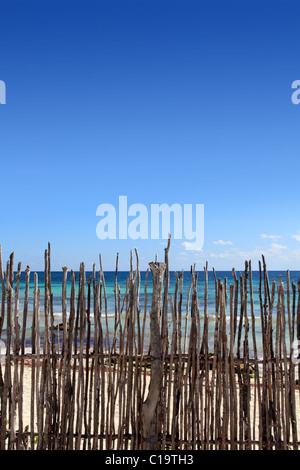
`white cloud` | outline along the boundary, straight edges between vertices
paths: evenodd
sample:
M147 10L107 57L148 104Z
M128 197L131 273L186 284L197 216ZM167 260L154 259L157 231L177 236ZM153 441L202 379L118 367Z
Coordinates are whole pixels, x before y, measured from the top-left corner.
M292 238L296 240L296 241L300 242L300 231L298 231L298 234L292 235L291 239Z
M260 238L269 239L275 240L281 238L283 237L279 235L273 235L261 234L260 236L262 237Z
M229 241L218 240L213 242L215 245L233 245L233 242Z
M270 248L266 249L261 248L263 247L256 247L252 250L248 251L240 251L242 250L236 251L238 255L245 258L246 259L253 257L259 257L263 254L266 256L274 256L280 254L282 251L287 249L287 247L283 245L276 243L271 243L271 244Z
M180 245L186 248L188 250L195 252L201 252L204 250L201 248L194 248L195 243L193 242L184 242Z
M178 256L185 256L185 258L188 254L188 252L186 251L184 252L180 252L179 251Z
M269 251L275 250L275 251L287 249L287 247L286 246L275 243L272 243L271 245L271 249L270 247Z
M231 255L230 254L229 252L225 252L225 253L216 254L214 253L210 253L210 257L213 258L227 258Z

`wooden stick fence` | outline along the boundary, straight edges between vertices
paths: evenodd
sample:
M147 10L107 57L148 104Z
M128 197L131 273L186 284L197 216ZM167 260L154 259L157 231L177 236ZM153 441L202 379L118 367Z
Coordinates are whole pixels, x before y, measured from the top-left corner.
M259 287L260 323L254 313L254 298L251 262L245 262L245 271L238 276L233 269L233 284L215 277L215 315L213 332L209 331L208 292L208 266L204 267L203 305L199 305L198 276L193 266L191 270L191 282L186 300L183 295L183 272L175 274L175 291L170 293L168 258L170 239L162 263L155 261L146 273L144 291L144 308L140 306L140 277L138 253L136 251L136 269L131 255L131 268L123 298L118 281L118 256L116 264L114 290L115 310L113 332L109 327L107 291L101 257L99 273L93 266L93 275L86 279L85 264L80 264L79 279L71 270L71 294L67 297L67 268L63 267L62 296L62 325L55 324L51 278L50 244L45 252L44 289L44 329L41 328L41 298L38 275L34 273L33 313L29 315L29 299L30 267L25 269L25 289L21 323L19 318L21 263L14 274L14 253L10 257L4 271L0 252L1 306L0 327L1 349L0 378L1 415L0 449L49 449L187 450L298 449L299 401L299 374L298 355L294 356L294 341L300 340L300 281L294 285L287 270L285 286L281 277L270 285L264 257L259 265ZM257 329L261 331L263 354L259 356L257 346ZM149 275L152 279L152 298L148 299L147 287ZM31 327L30 352L26 343L26 330ZM146 340L147 326L150 330L150 339Z

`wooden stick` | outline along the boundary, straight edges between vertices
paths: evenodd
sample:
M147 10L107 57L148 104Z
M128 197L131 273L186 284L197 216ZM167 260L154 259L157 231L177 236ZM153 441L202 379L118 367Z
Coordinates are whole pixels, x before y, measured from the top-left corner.
M160 395L160 389L162 382L163 371L162 356L160 337L159 318L162 299L163 277L166 268L165 263L149 263L153 278L153 289L151 314L150 319L151 323L150 327L151 331L151 354L152 358L151 369L151 377L147 399L143 404L142 412L143 416L143 441L145 450L152 450L156 448L157 444L156 428L157 418L157 407Z

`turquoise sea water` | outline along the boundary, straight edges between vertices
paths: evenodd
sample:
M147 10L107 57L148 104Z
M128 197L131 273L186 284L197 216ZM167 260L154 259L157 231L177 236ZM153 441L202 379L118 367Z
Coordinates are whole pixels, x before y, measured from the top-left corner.
M62 272L52 272L51 276L53 300L53 306L55 322L58 323L62 321L62 282L63 276ZM110 331L113 331L115 314L115 296L114 292L115 280L115 272L104 272L107 297L108 323ZM254 299L255 328L258 345L258 350L260 353L262 348L261 339L261 314L259 296L259 271L252 271ZM213 345L213 337L215 317L215 281L213 272L209 271L208 276L208 308L209 320L210 344ZM182 327L182 334L185 327L185 319L188 294L191 281L191 273L187 270L183 275ZM37 272L40 292L40 324L41 338L43 337L44 319L44 272ZM29 314L27 324L27 346L30 342L32 314L33 309L34 275L32 272L30 278L29 304L28 306ZM198 282L197 287L200 315L200 321L204 316L204 271L195 272L198 274ZM22 272L20 286L19 320L20 325L22 325L24 297L25 291L25 273ZM146 272L141 272L140 292L139 301L142 319L144 312L144 305L145 297L144 293L145 279ZM129 272L118 272L117 281L121 290L121 299L124 297L126 289L126 281L129 275ZM227 291L229 300L229 285L234 283L233 277L231 271L220 271L216 273L217 278L223 280L227 279ZM286 288L287 283L286 272L276 271L268 272L270 286L274 278L278 286L279 275L281 276ZM151 306L152 280L151 273L149 271L147 287L148 300L147 307L148 313ZM174 272L170 272L169 296L174 298L176 277ZM290 271L290 283L294 282L296 285L300 276L300 271ZM69 312L69 300L71 289L71 273L68 273L67 282L67 292L68 302L67 309ZM277 296L276 294L273 313L275 325L276 319L276 312ZM6 323L4 322L1 340L5 341L6 327ZM250 309L250 303L249 286L248 288L248 318L251 314ZM93 304L91 304L91 326L93 329ZM147 322L145 340L149 335L149 322ZM230 313L228 302L226 315L229 323ZM171 313L169 307L169 325L171 329ZM249 336L250 348L252 335L250 329ZM94 273L86 272L86 279ZM297 289L296 301L298 301L298 291ZM238 313L239 319L240 304L239 302ZM240 273L237 273L238 280ZM95 278L98 279L98 273Z

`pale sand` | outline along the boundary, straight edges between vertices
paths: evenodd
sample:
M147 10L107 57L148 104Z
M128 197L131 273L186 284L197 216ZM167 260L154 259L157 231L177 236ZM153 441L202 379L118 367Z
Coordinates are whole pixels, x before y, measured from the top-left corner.
M30 364L29 366L30 361L24 366L23 385L23 428L28 425L30 430L31 414L31 391L32 369ZM259 417L258 410L257 391L253 385L251 388L250 413L251 434L253 438L253 424L254 410L255 412L255 440L258 441L259 437ZM298 390L296 390L296 395L295 399L296 403L296 416L298 435L298 439L299 441L300 419L300 395ZM119 403L117 398L115 409L115 428L117 431L120 416L119 415ZM16 431L18 428L18 406L16 406L17 410L16 414L15 427ZM145 398L147 395L147 389L150 379L149 374L146 377L146 385ZM35 411L34 409L35 417L35 431L37 431L36 414L36 396L35 398ZM84 433L84 423L82 426L82 430ZM224 411L221 408L221 417ZM13 368L12 366L12 381L13 379ZM239 397L239 389L237 389L237 394ZM292 436L290 436L290 440L292 440ZM254 384L254 379L252 379L252 380ZM284 395L284 388L283 393Z

